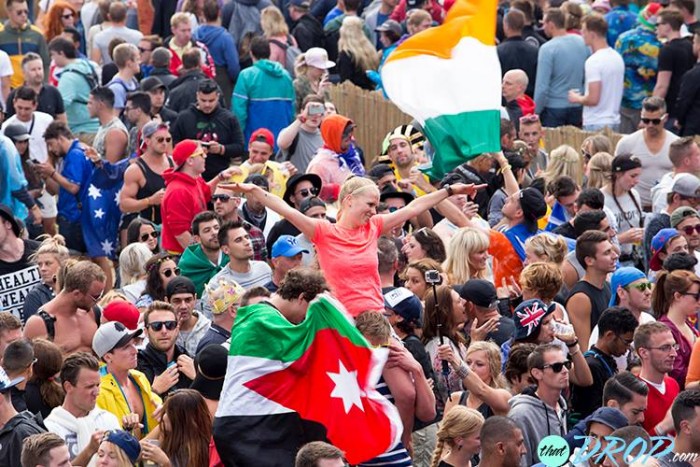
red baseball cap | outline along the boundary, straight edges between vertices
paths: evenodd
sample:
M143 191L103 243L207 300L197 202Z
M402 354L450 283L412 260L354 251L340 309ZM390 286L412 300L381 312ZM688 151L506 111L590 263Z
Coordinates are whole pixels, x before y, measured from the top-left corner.
M272 148L274 148L274 137L271 131L265 128L259 128L252 133L249 140L249 144L256 141L261 141L266 143Z
M118 300L110 303L103 309L103 314L106 320L110 322L116 321L122 323L127 328L131 330L136 330L138 327L138 322L140 317L140 313L137 307L133 304L126 301Z
M197 156L204 153L198 142L194 140L187 139L180 142L174 147L172 157L176 166L176 170L180 169L190 157Z

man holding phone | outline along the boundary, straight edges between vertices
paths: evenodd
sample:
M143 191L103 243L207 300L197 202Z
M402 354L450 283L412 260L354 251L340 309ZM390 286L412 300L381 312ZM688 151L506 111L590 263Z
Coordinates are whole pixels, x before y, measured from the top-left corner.
M310 162L316 153L323 145L323 139L319 128L324 117L325 109L323 98L316 95L308 95L304 99L299 113L294 121L280 132L277 141L280 152L275 159L279 162L289 161L297 168L300 173L305 173Z

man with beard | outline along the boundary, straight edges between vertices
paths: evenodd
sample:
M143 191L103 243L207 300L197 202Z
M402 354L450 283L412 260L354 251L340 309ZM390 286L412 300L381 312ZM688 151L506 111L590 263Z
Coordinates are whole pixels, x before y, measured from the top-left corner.
M219 233L219 242L224 253L228 255L230 260L228 266L224 268L209 281L210 287L215 286L222 279L233 280L245 290L258 286L264 286L272 279L271 268L266 262L253 260L254 253L249 233L240 221L238 222L225 222ZM209 305L208 295L206 290L202 298L204 314L211 316L211 309Z
M402 126L396 128L386 136L389 145L387 151L388 156L394 167L394 171L397 182L404 180L410 181L413 185L413 190L416 196L421 196L431 191L430 183L426 175L417 172L417 163L414 149L408 136L401 132Z
M180 327L174 307L170 304L158 301L154 301L144 313L144 323L148 337L148 343L145 349L138 351L138 370L144 373L155 393L163 397L178 389L189 388L195 376L193 360L177 342L180 332Z
M638 326L634 334L634 346L640 358L642 367L638 378L645 382L649 389L647 405L642 426L651 436L664 435L673 429L673 424L667 415L673 401L680 391L678 382L667 375L673 368L674 362L678 354L678 346L669 327L659 321Z
M481 449L481 456L479 465L482 467L519 467L522 457L526 454L527 450L525 446L522 431L515 422L507 417L499 416L492 416L487 418L480 431Z
M219 217L213 211L205 211L196 215L192 222L192 232L195 243L186 248L178 264L182 275L191 279L195 285L196 294L201 297L205 284L227 264L229 260L228 256L222 253L218 239L218 234L221 224Z
M176 337L176 343L183 348L190 357L194 357L199 342L209 329L211 323L209 319L199 312L194 311L196 300L195 288L193 282L186 277L178 276L167 284L166 291L166 299L172 307L175 314L180 333ZM192 371L190 377L194 380L194 371Z

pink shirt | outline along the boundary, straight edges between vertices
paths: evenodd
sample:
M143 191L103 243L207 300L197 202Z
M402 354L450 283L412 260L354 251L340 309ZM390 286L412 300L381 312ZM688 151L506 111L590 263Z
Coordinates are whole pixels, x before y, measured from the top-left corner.
M329 222L319 223L311 240L316 245L318 261L333 294L346 308L353 318L367 310L380 311L384 309L384 301L382 296L378 268L377 241L383 230L383 217L374 215L368 223L355 229L347 229Z

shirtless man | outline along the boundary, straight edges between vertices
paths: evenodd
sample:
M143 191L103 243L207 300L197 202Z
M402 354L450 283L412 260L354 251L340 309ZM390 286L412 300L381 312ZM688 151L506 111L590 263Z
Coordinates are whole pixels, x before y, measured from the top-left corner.
M80 261L70 267L63 278L63 288L56 297L39 309L36 315L29 318L24 329L24 336L29 339L40 337L50 339L60 347L65 356L80 351L92 352L93 337L97 329L97 322L93 307L102 297L106 284L106 277L100 266L88 261Z
M160 205L165 192L165 185L161 174L168 168L173 167L173 162L167 154L172 152L172 139L167 125L156 121L145 124L141 133L145 150L143 154L126 170L124 177L124 184L121 191L119 205L121 210L124 214L139 213L142 218L147 219L158 225L162 223L161 218Z

